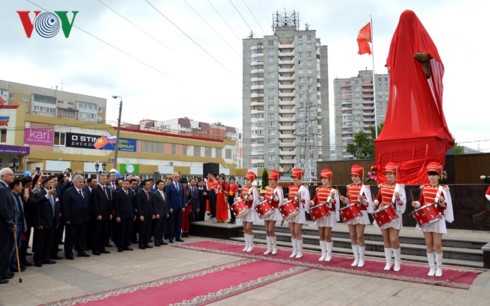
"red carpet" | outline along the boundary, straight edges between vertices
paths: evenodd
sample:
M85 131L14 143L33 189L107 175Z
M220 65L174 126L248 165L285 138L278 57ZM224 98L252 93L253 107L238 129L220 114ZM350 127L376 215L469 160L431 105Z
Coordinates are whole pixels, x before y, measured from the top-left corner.
M282 249L275 255L263 255L263 251L267 250L262 247L255 247L251 253L242 252L243 244L239 244L230 242L208 241L189 243L176 246L184 248L243 257L296 265L311 268L375 277L427 284L437 285L456 288L468 289L475 279L482 271L477 269L455 268L443 267L443 277L437 278L427 276L428 270L428 266L422 264L402 262L401 271L397 272L383 270L385 264L384 260L376 260L371 258L365 261L365 265L363 268L351 267L352 257L336 254L334 252L332 262L319 262L320 252L306 252L301 259L290 259L291 249Z
M307 268L281 263L274 263L251 259L249 260L242 260L231 263L191 272L154 281L84 296L58 301L47 305L164 305L178 303L185 303L198 304L207 303L228 297L308 270Z

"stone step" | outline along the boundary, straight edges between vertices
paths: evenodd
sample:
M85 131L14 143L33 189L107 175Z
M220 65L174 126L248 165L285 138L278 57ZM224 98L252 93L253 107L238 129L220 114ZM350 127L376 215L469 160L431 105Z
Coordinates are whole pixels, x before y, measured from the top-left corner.
M464 266L468 267L479 268L483 268L483 261L472 261L463 259L447 258L446 256L448 252L444 249L444 265ZM419 255L407 254L402 244L402 252L401 256L402 260L426 263L427 259L425 252L423 256ZM333 253L344 254L352 256L352 250L349 245L349 248L337 246L334 241ZM384 258L384 252L375 251L366 249L365 256L379 258ZM319 244L304 243L302 247L306 250L315 251L321 252ZM277 245L280 247L292 248L290 241L277 240ZM265 245L267 244L265 239L258 238L254 238L254 243L257 245ZM245 243L243 237L232 237L231 240Z
M474 249L444 246L444 257L450 259L464 260L467 261L483 262L483 251L480 249ZM426 252L425 242L422 240L418 244L401 242L401 248L403 253L407 255L421 256L425 258ZM379 252L380 256L384 256L384 248L383 241L373 240L369 240L366 238L365 242L367 251ZM338 247L351 250L351 243L350 238L342 238L333 236L334 247ZM308 235L303 233L303 240L305 244L316 245L319 251L320 250L318 235L311 235L308 231ZM289 232L276 232L276 240L283 242L290 242L290 236ZM254 233L254 237L265 241L266 231L255 229Z

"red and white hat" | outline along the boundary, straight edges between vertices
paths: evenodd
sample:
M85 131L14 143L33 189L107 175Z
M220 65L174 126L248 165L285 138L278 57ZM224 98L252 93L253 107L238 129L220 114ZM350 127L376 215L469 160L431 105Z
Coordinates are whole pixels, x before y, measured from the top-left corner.
M291 173L291 177L296 177L301 180L303 177L304 173L302 169L300 168L293 168Z
M430 162L427 166L427 172L436 172L440 177L442 170L442 165L437 162Z
M395 176L395 181L398 177L398 167L395 163L391 162L388 162L385 166L385 173L390 172L394 174Z
M351 175L356 175L360 177L362 181L364 174L364 170L363 166L362 166L358 164L353 164L351 167Z
M272 169L269 174L268 178L269 180L273 180L277 182L278 181L280 177L280 173L276 170Z
M326 178L331 182L332 182L333 174L333 173L330 169L326 168L322 170L320 176L322 178Z
M252 182L257 178L256 174L252 171L248 171L245 177L245 178L251 180Z

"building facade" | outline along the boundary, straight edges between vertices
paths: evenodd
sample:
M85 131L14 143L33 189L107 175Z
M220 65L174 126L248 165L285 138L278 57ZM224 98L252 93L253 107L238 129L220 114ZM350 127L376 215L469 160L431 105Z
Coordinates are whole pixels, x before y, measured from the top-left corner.
M0 96L3 100L5 105L25 105L26 112L30 114L56 118L62 118L93 122L105 122L106 118L106 110L107 100L103 98L68 92L56 89L47 88L0 80Z
M267 168L287 172L294 167L304 168L306 181L316 179L316 161L329 159L329 146L328 69L328 47L322 45L314 30L307 29L299 30L299 16L297 12L275 14L273 28L275 33L259 38L250 37L243 40L243 168Z
M88 124L79 120L36 115L26 112L27 104L0 106L1 119L0 161L2 167L8 166L14 160L18 161L17 171L22 172L38 167L44 172L59 172L67 168L81 170L87 174L96 174L96 165L106 165L106 169L116 168L123 174L141 174L152 176L156 173L163 175L169 175L176 171L188 176L203 176L203 163L219 163L220 172L228 175L243 176L245 172L235 166L234 160L236 141L229 139L220 139L208 137L183 135L132 128L120 128L117 164L114 168L114 163L117 129L111 125L96 122Z
M361 131L370 134L371 132L370 128L383 123L384 121L389 99L389 78L388 74L376 74L374 87L373 80L372 70L359 71L358 77L344 78L336 78L334 81L334 101L335 123L335 156L337 160L350 159L354 157L347 152L347 145L352 143L355 134Z

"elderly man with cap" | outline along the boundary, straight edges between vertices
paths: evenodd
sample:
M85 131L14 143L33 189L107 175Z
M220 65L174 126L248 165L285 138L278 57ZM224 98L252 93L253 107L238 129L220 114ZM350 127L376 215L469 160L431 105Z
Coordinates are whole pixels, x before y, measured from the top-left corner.
M353 253L355 259L351 266L356 267L364 267L365 244L364 233L366 225L371 224L368 216L368 212L372 212L372 198L369 186L363 185L362 182L364 175L364 169L361 165L355 164L351 166L351 177L352 183L347 186L347 193L346 197L342 196L340 198L345 205L355 205L361 210L361 216L353 219L346 222L348 225L350 236Z
M340 220L339 211L340 202L338 191L331 186L333 176L333 172L328 168L322 170L320 174L322 185L316 189L315 197L311 201L310 213L313 214L312 207L319 205L327 205L327 209L330 213L323 217L316 219L315 223L318 228L320 237L320 245L322 253L318 261L331 261L332 258L333 242L331 235L332 227Z
M427 170L429 183L422 186L419 201L412 202L413 208L418 208L424 205L435 205L439 216L437 221L425 223L421 228L417 223L417 228L423 231L426 244L427 255L429 266L428 276L442 277L442 258L443 254L442 243L442 235L447 233L446 222L453 223L454 217L451 197L448 186L443 186L439 185L439 180L442 170L442 166L436 162L432 162L427 165Z
M402 215L406 209L406 197L404 185L398 184L396 182L398 178L398 166L391 162L390 162L385 165L385 170L387 182L379 185L379 191L374 202L374 209L379 206L384 207L394 205L396 210L397 218L381 226L384 243L384 247L386 263L384 270L389 271L392 266L391 257L393 252L395 258L394 269L395 272L400 271L401 257L401 252L399 238L399 232L403 226Z
M299 168L293 168L291 174L293 185L289 189L288 199L294 202L294 204L298 209L299 213L286 219L288 222L291 234L291 240L293 249L292 253L289 257L298 259L303 257L303 248L302 227L306 222L306 211L309 211L310 197L309 190L301 184L301 180L304 174L303 170Z
M275 232L275 226L276 222L282 220L282 218L278 208L283 202L284 196L282 188L278 185L278 181L280 177L280 173L276 170L272 169L269 174L269 185L266 187L265 192L264 200L268 200L272 207L274 213L264 218L264 221L266 230L267 250L263 253L266 255L270 254L274 255L277 254L277 244Z
M245 184L242 188L242 192L240 196L245 203L250 212L246 215L241 218L244 231L245 245L244 249L241 251L250 252L253 250L253 244L254 236L252 228L254 221L258 218L255 209L259 201L259 193L256 187L252 185L253 182L257 177L255 173L249 170L245 177Z

